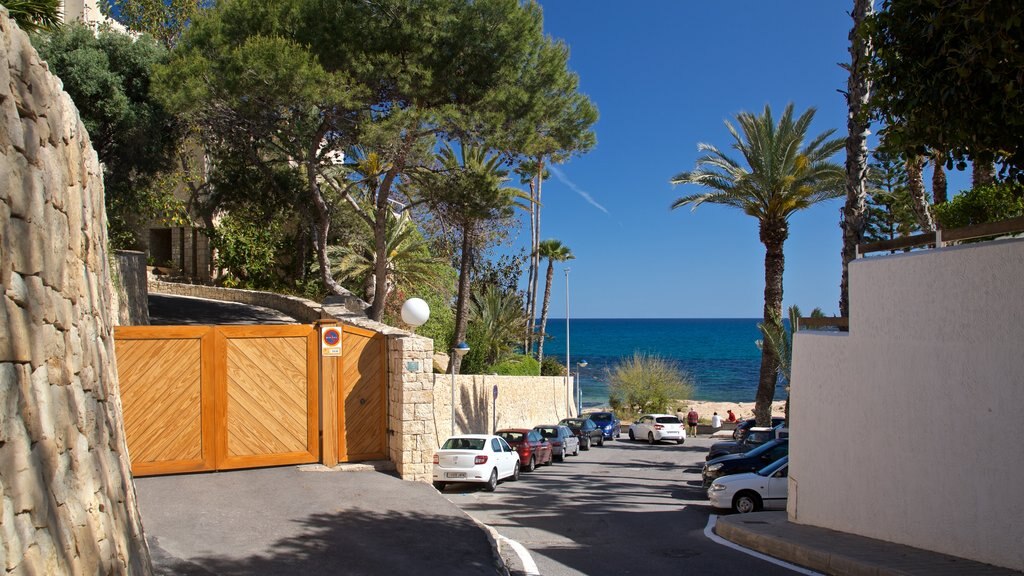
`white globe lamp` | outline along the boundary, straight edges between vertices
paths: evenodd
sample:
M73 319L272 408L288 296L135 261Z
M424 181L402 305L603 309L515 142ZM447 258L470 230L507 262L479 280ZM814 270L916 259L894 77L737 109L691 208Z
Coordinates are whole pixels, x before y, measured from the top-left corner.
M415 328L420 326L428 321L430 314L430 310L428 305L423 299L417 298L410 298L404 302L401 311L401 317L403 322Z

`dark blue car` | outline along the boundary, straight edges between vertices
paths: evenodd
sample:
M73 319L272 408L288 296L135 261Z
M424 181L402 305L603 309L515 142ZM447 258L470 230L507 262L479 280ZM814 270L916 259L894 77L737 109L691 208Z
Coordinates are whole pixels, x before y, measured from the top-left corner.
M591 420L602 430L605 439L615 439L620 437L620 422L613 412L593 412L585 415Z

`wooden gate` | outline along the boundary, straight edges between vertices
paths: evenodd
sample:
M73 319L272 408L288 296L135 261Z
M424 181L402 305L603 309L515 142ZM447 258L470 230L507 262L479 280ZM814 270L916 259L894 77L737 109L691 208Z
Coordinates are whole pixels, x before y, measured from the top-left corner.
M317 330L309 325L248 326L158 327L116 327L115 342L125 428L133 475L148 475L317 462L319 454L318 431L319 344Z
M345 325L342 330L342 344L343 352L337 381L338 397L338 461L345 462L364 460L383 459L387 458L386 425L387 410L386 375L387 362L385 338L382 334Z

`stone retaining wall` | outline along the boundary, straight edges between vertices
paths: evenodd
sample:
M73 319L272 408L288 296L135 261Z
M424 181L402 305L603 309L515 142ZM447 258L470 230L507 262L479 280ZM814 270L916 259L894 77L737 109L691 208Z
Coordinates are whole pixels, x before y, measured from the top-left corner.
M99 164L73 103L4 9L0 6L0 283L4 289L0 303L0 430L0 565L9 574L150 574L151 568L130 476L120 405L112 332L116 317L108 257L102 179Z

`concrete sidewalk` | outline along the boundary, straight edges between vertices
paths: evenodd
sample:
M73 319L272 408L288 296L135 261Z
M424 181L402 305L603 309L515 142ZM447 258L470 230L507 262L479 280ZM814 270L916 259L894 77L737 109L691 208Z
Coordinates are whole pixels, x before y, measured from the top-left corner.
M285 467L134 479L141 513L157 576L270 575L346 574L351 575L487 575L506 573L488 533L428 484L403 481L392 475L373 471L331 471L321 466Z
M932 576L973 576L1018 575L1022 573L965 559L911 547L816 527L795 524L788 521L786 511L724 516L718 518L715 529L716 534L737 544L764 554L826 574L861 576L907 576L911 575Z

